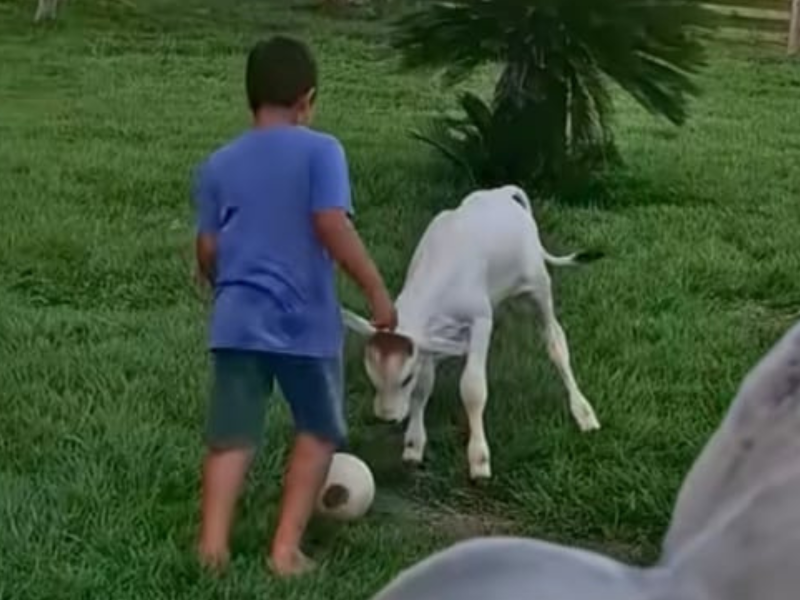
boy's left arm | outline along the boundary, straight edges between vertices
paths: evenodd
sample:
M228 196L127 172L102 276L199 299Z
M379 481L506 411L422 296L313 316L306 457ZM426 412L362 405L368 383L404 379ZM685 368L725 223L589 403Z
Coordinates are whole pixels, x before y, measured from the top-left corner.
M196 231L195 252L198 275L213 288L216 274L217 242L217 236L219 229L219 199L209 164L205 163L200 169L196 177L194 189L194 197L196 208Z
M195 249L197 268L199 278L213 288L215 278L216 253L217 247L216 235L198 233L196 237Z

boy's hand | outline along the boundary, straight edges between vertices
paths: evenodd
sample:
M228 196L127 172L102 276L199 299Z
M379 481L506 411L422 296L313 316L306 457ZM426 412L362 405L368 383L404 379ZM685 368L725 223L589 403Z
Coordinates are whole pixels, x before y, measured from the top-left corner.
M197 296L203 301L207 301L211 298L213 290L212 286L210 284L199 268L195 266L192 271L192 280L193 288Z
M371 321L373 326L378 330L383 330L394 331L397 326L397 315L396 310L391 298L385 290L382 291L370 300L370 309L372 317Z
M216 265L217 247L217 240L215 235L211 234L199 234L196 239L196 263L198 274L206 283L209 287L213 287L214 275Z

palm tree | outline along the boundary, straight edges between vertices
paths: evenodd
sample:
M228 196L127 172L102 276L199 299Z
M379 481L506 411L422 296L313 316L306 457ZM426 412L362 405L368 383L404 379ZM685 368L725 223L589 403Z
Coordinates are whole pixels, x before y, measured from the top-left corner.
M710 24L708 11L694 0L433 0L395 21L393 45L403 53L405 67L442 67L450 84L462 81L477 67L487 63L501 63L501 72L489 104L472 94L461 95L462 119L439 118L428 131L416 134L468 170L478 184L535 182L542 190L556 189L571 165L596 155L601 160L615 157L609 122L612 110L610 82L616 83L648 110L680 125L687 117L688 97L699 92L691 77L705 62L704 47L696 35L696 28Z

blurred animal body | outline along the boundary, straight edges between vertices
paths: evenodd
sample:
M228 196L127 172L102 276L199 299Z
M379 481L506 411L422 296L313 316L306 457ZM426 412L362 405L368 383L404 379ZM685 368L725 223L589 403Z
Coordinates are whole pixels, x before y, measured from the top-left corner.
M649 569L629 566L593 552L521 538L476 539L456 545L425 560L401 574L372 600L475 600L487 598L498 600L755 600L796 600L800 591L800 393L800 323L790 330L746 377L727 414L688 473L679 492L670 527L663 542L661 559Z

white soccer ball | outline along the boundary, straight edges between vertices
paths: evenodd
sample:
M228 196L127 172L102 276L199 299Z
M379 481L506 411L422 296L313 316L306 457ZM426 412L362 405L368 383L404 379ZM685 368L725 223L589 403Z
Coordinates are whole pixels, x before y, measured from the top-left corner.
M350 521L358 519L365 515L371 506L375 495L375 485L373 476L368 466L359 458L351 454L341 452L334 454L328 475L317 500L316 506L317 512L321 515L344 521Z

